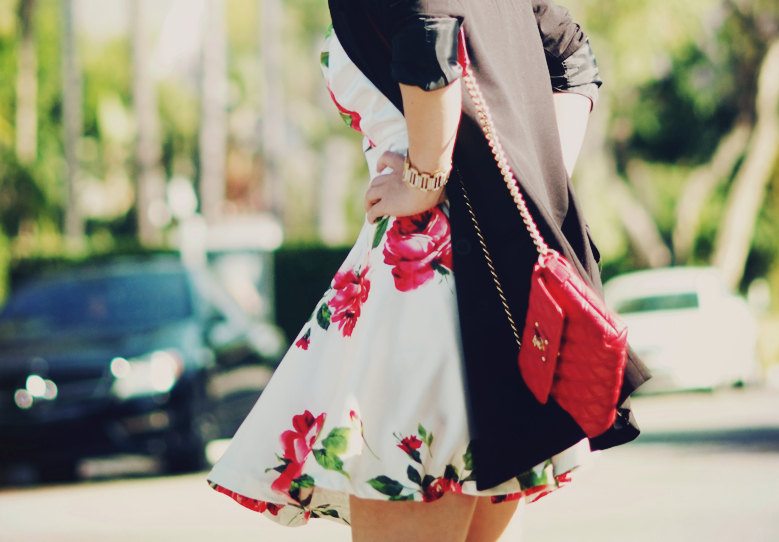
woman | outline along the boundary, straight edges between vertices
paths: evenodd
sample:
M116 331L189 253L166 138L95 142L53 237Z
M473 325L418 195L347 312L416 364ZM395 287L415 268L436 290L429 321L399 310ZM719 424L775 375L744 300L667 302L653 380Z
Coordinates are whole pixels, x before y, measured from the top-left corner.
M354 540L497 540L521 500L531 502L565 484L589 451L627 442L639 434L625 401L614 427L596 439L587 439L576 424L553 402L540 406L525 388L516 366L516 345L465 206L465 187L499 273L513 314L525 314L530 269L536 256L475 119L473 105L459 87L466 51L496 123L497 131L546 240L565 254L595 286L599 286L598 264L566 172L577 154L590 106L600 80L585 37L566 12L547 1L511 0L489 2L329 0L334 29L323 54L323 69L331 95L347 124L363 133L365 154L374 177L365 193L366 220L355 244L258 401L207 478L213 488L283 524L300 525L315 516L350 524ZM444 187L425 191L414 186L409 167L448 180ZM630 359L621 399L648 377L638 359ZM550 75L555 87L572 93L553 97ZM559 109L563 148L554 115Z

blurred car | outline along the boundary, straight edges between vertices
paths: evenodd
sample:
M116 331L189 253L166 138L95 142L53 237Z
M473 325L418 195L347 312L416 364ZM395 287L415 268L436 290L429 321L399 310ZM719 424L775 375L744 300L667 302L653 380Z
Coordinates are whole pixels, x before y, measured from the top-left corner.
M623 319L627 325L629 342L653 373L653 378L640 388L642 392L688 389L710 389L720 386L745 384L757 381L761 375L757 355L757 324L745 300L730 292L721 276L714 268L698 267L677 267L633 272L616 277L607 282L604 287L607 302Z
M205 446L211 439L231 437L270 377L286 346L282 333L272 324L251 321L205 269L187 268L174 257L116 262L65 270L26 282L12 294L0 316L0 465L26 464L36 466L45 478L71 478L80 459L117 453L148 454L161 458L169 471L189 471L205 467Z

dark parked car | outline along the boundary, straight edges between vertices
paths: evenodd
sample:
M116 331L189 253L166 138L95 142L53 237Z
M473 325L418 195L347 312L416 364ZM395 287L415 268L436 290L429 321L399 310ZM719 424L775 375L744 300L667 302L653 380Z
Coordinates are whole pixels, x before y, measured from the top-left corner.
M0 465L32 464L47 478L71 477L79 459L116 453L149 454L161 458L169 471L188 471L205 467L205 445L210 439L231 437L256 400L287 346L277 326L251 321L205 269L188 269L177 259L128 260L76 268L28 281L13 293L0 315Z

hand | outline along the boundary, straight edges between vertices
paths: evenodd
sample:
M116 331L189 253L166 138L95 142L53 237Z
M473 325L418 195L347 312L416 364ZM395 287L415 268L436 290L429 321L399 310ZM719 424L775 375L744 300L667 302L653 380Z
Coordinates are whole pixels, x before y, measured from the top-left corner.
M405 156L395 152L387 151L379 158L376 169L380 172L389 166L391 173L381 174L373 178L365 194L364 205L370 223L374 223L380 216L406 216L420 213L437 205L446 199L445 186L433 191L424 191L404 183L402 178Z

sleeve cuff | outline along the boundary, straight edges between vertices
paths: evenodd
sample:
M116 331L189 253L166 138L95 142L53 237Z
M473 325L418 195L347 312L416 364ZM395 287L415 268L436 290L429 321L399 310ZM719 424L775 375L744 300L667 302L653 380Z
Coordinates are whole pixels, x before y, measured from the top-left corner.
M547 61L553 90L557 92L574 92L585 95L591 99L594 105L597 101L599 88L602 84L596 59L588 40L583 45L566 58L560 59L547 55Z
M392 50L391 73L396 82L416 86L428 91L445 87L462 76L462 70L458 60L458 35L461 23L459 19L452 17L439 17L419 16L412 19L396 32L392 39Z

